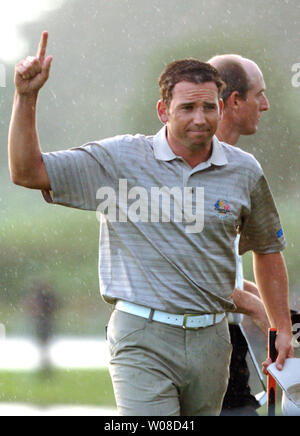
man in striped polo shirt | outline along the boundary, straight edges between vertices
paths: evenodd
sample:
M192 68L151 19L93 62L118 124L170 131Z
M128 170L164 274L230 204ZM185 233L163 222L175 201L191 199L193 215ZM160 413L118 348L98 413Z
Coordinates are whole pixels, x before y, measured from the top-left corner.
M223 397L227 387L231 346L225 312L235 309L232 298L235 281L235 257L234 242L239 230L241 235L239 248L241 254L251 249L254 254L256 274L270 318L279 331L277 339L278 356L277 367L282 366L287 356L292 355L286 269L281 254L285 241L274 202L260 165L253 156L218 141L215 134L223 109L221 95L224 85L217 71L208 64L191 59L174 62L167 67L160 77L161 98L156 110L164 126L155 136L125 135L94 142L69 150L53 153L41 153L35 119L38 92L48 78L52 57L46 56L47 35L44 31L36 57L20 62L16 67L16 92L9 136L9 154L11 178L18 185L42 190L50 202L80 209L97 211L100 220L99 275L103 299L115 307L108 328L108 339L111 355L110 368L118 410L121 415L216 415L220 413Z

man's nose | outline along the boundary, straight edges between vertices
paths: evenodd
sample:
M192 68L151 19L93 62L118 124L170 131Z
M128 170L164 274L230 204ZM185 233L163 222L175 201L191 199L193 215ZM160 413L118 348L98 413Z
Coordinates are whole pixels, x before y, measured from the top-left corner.
M194 123L198 125L202 125L205 124L206 121L204 111L201 109L196 109L194 113Z
M270 109L270 104L268 99L264 94L263 99L263 100L261 104L261 109L262 111L266 111Z

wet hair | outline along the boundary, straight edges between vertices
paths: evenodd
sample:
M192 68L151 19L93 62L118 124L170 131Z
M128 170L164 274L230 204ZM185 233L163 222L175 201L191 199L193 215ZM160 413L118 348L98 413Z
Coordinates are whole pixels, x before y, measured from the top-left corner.
M170 103L171 103L173 90L176 84L183 81L199 84L209 82L214 82L217 87L219 96L220 98L226 86L219 73L212 65L200 61L196 59L191 58L189 59L178 60L169 64L161 74L159 80L160 91L163 102L169 107Z
M246 100L248 91L252 88L252 85L250 79L242 65L240 59L243 59L237 55L221 55L213 58L207 62L211 62L218 71L222 79L226 83L226 87L223 91L222 98L225 104L227 100L233 92L237 91L242 99Z

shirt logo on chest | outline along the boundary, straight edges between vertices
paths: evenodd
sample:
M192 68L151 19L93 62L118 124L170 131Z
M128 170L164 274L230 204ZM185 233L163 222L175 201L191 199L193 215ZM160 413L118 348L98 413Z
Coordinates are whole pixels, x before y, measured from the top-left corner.
M214 206L214 210L216 211L216 215L217 215L219 219L226 219L230 216L231 212L231 207L227 200L221 199L219 201L218 199Z

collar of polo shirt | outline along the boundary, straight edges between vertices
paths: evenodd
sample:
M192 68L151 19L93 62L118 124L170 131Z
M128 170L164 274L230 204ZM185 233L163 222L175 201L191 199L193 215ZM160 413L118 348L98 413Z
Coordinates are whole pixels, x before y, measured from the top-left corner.
M157 134L154 138L154 145L153 143L154 151L154 155L157 160L168 161L175 160L173 159L180 158L173 151L170 146L167 140L167 128L165 125ZM227 164L228 162L227 158L224 151L221 143L215 135L213 138L213 151L211 156L206 163L210 165L222 166Z

